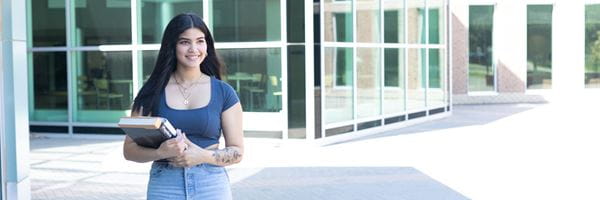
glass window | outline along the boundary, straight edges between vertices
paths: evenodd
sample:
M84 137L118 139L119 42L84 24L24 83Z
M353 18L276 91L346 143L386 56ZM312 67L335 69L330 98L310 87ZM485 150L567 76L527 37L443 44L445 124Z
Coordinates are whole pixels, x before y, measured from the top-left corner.
M380 41L380 30L379 7L379 0L356 0L356 7L357 12L356 14L357 42L367 42L376 43Z
M130 109L133 91L132 84L131 52L83 51L85 52L75 52L73 63L76 68L74 83L77 92L75 103L75 120L82 122L116 122L120 116L130 114L124 111ZM117 111L115 112L106 112L108 111Z
M384 97L385 108L384 113L387 114L392 114L402 112L405 110L405 106L404 99L405 95L404 82L405 79L404 74L405 57L404 53L404 49L390 48L386 48L384 51L384 78L385 76L384 83L385 87L384 92L385 92Z
M547 89L551 88L552 80L551 78L552 74L552 5L528 5L527 8L527 89Z
M130 0L95 0L91 1L85 0L72 0L75 7L75 15L72 20L74 20L73 35L72 37L74 46L87 46L111 44L131 44L131 13Z
M417 110L421 110L425 108L425 53L425 49L417 49L413 48L408 50L408 74L407 78L408 83L407 88L407 110L412 111Z
M227 65L227 73L226 80L237 92L242 104L244 111L249 112L278 112L282 109L281 60L281 49L277 48L258 48L256 49L219 49L218 52L223 57L224 61Z
M289 138L306 138L306 115L305 72L305 45L295 45L288 47L288 98L288 106L289 110L288 113L288 134Z
M298 42L300 43L305 41L305 30L304 25L305 27L304 1L286 1L287 11L287 38L288 42Z
M445 31L444 27L445 23L445 8L443 0L428 0L427 2L429 9L428 19L429 21L429 44L443 44L444 42Z
M445 66L445 62L444 51L441 49L429 49L429 68L428 72L429 86L427 96L428 103L427 104L429 108L434 108L446 106L445 99L446 92L445 91Z
M321 60L321 45L313 45L314 55L314 60L313 65L314 77L313 75L314 81L314 86L320 88L321 84Z
M408 43L417 43L424 44L426 43L425 30L426 21L425 16L426 18L425 11L425 0L408 0L407 2L408 8L407 12L408 28Z
M381 114L381 94L380 49L378 48L357 48L357 89L357 118L373 117Z
M314 130L314 134L315 138L321 138L322 134L321 127L323 126L322 122L323 116L322 104L323 94L323 90L321 86L321 57L321 50L320 45L316 45L319 43L315 43L315 45L311 45L314 51L313 72L314 72L313 77L314 95L315 93L314 104L314 113L315 111L314 117L314 121L315 125ZM312 130L306 130L309 132Z
M585 12L585 88L600 88L600 4L596 4L594 5L586 5Z
M32 35L32 42L34 47L45 46L66 46L66 29L65 23L66 19L65 14L65 1L55 0L30 0L31 10L30 17L31 15Z
M139 55L140 57L141 55L142 63L142 80L144 84L147 81L151 74L154 69L157 58L159 51L157 50L147 50L145 51L141 51Z
M405 30L405 10L404 5L402 0L383 0L384 6L383 5L384 12L384 43L404 43L405 33L404 28Z
M399 87L403 83L399 80L404 79L400 76L403 74L403 66L404 56L405 55L401 54L402 49L392 48L385 48L384 51L384 83L386 87Z
M334 42L353 42L352 9L352 1L348 0L324 0L323 7L324 5L324 21L325 41Z
M33 52L33 90L34 97L32 100L34 104L32 115L29 117L33 121L59 121L64 122L68 121L68 115L67 111L68 107L67 78L66 52Z
M353 71L352 67L353 63L352 55L352 51L350 51L346 48L337 48L336 53L332 55L334 60L333 61L335 64L334 68L333 68L335 76L335 86L346 86L353 87Z
M196 14L201 17L203 8L202 0L184 0L180 1L166 0L140 0L142 1L137 5L141 7L141 16L139 15L138 23L141 24L141 29L138 34L141 42L146 43L161 43L163 31L166 26L171 19L178 14L191 12Z
M325 69L324 80L325 106L324 104L325 112L325 123L341 122L353 119L353 79L350 77L353 77L352 69L353 63L353 52L352 48L332 47L325 47ZM343 80L343 84L338 84L339 80ZM345 73L336 73L336 71L342 71Z
M210 1L212 7L211 11L212 29L216 42L235 42L258 41L277 41L281 39L281 35L280 25L281 21L280 12L280 0L222 0L218 1Z
M468 78L469 82L469 91L494 91L495 71L494 67L492 64L492 52L493 14L494 6L470 6L469 11L469 70L468 68L469 76Z

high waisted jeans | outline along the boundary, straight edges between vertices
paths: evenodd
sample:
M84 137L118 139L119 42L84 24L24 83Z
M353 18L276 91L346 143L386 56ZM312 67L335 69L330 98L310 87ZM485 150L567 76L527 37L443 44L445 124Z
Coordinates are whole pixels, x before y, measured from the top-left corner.
M174 167L165 162L154 162L150 171L150 176L148 185L147 196L147 200L195 200L199 199L206 200L232 200L232 195L228 176L224 167L204 163L202 164L187 168Z

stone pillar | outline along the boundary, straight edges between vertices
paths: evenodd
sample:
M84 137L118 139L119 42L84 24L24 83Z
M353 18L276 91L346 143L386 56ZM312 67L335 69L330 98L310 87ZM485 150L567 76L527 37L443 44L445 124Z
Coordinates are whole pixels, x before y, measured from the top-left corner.
M29 140L28 91L27 85L28 75L26 32L26 5L24 0L5 0L0 3L1 10L0 29L1 42L0 47L0 61L1 65L0 76L0 134L2 137L0 142L2 147L0 151L2 159L2 182L3 190L2 199L19 200L27 200L31 199L30 194L29 163Z
M524 94L526 86L526 76L527 70L526 66L527 54L527 4L520 1L503 1L497 3L494 12L494 39L493 43L496 56L497 78L497 91L504 94L511 93L517 93Z
M556 98L564 98L572 100L574 92L579 92L583 90L584 86L585 46L585 1L557 1L554 5L553 10L552 43L552 65L553 69L552 74L552 86L554 93L559 94Z

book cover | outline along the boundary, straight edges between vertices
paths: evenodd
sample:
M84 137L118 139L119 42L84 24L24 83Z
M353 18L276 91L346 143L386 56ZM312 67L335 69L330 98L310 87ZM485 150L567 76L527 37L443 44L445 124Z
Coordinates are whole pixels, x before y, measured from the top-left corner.
M138 145L151 148L158 148L163 141L176 137L177 135L175 128L173 127L167 119L160 117L122 117L119 122L118 125L128 136L134 140Z

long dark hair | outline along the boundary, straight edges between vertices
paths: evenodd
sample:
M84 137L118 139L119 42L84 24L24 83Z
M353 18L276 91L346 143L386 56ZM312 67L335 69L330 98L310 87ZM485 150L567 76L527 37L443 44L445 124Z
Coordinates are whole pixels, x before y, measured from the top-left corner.
M184 13L176 16L169 22L164 31L160 50L153 70L149 78L140 90L134 101L132 108L132 112L137 112L144 116L151 115L156 116L158 112L158 104L160 100L160 95L168 83L171 75L175 72L177 63L176 52L176 45L181 33L191 28L198 28L204 33L207 46L207 55L200 65L200 71L210 76L214 76L221 81L221 75L223 66L222 62L218 56L214 47L214 40L208 28L201 18L195 14L191 13Z

